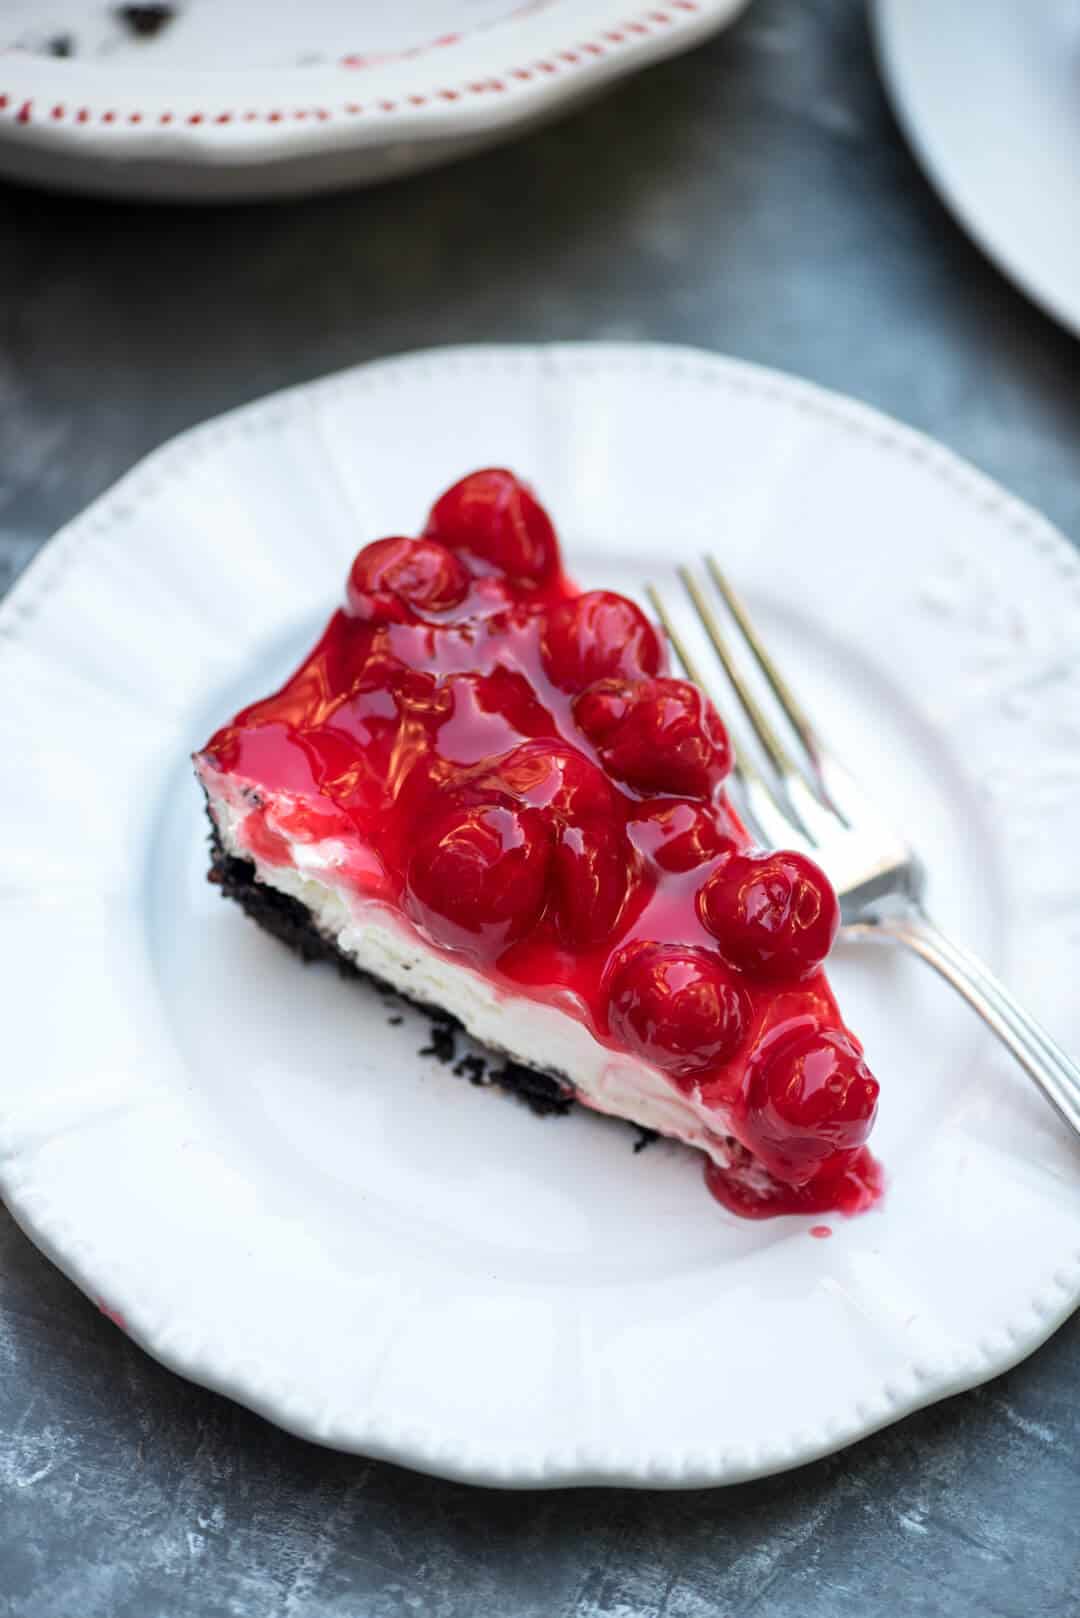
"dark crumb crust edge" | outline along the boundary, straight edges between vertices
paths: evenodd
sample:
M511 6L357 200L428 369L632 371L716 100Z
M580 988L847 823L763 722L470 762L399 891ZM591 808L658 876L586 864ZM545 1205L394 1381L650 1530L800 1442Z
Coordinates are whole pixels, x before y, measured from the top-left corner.
M432 1019L432 1041L424 1051L448 1063L454 1055L453 1034L464 1031L460 1022L443 1009L404 994L383 980L358 968L315 923L309 910L299 901L257 880L253 863L228 854L222 846L218 829L210 816L211 863L207 878L227 898L235 901L252 920L299 955L305 963L321 961L334 965L345 978L366 979L382 992L413 1005ZM453 1069L476 1084L494 1084L518 1097L539 1115L567 1113L573 1102L572 1085L565 1078L522 1065L506 1052L497 1053L505 1059L502 1065L482 1064L478 1058L466 1058ZM647 1142L648 1132L638 1131L642 1138L635 1150Z

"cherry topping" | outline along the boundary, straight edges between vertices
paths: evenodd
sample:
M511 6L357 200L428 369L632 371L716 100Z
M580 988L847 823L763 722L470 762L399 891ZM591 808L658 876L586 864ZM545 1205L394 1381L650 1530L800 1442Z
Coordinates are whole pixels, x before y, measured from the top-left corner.
M433 506L425 528L425 536L509 576L518 586L543 584L557 573L559 564L557 540L550 519L529 488L506 469L486 469L472 473L448 489Z
M634 853L618 826L617 808L611 786L599 768L575 748L546 738L522 743L501 757L460 778L451 788L455 796L467 802L499 802L542 814L555 835L552 882L557 930L567 948L590 949L611 934L619 919L632 882Z
M726 731L711 704L697 687L680 679L661 678L636 681L621 679L604 680L587 689L573 703L575 718L612 774L640 790L708 798L719 788L731 766L731 750Z
M534 927L543 908L551 840L542 816L532 809L515 810L498 804L451 808L420 842L407 865L406 907L435 943L491 960Z
M519 672L499 665L486 674L453 673L442 682L450 701L451 715L438 733L438 749L443 757L458 764L477 766L482 771L487 770L493 757L504 754L524 737L550 728L550 716L537 700L530 682ZM474 801L484 801L489 794L474 794Z
M519 624L525 622L528 614L523 605L516 600L513 588L507 580L497 574L487 574L473 578L468 607L469 616L478 620L488 620L490 629L508 626L508 614L515 615ZM536 602L530 602L529 609L533 614L538 610Z
M707 1159L704 1178L712 1195L729 1210L742 1217L763 1219L783 1215L812 1215L837 1211L848 1217L864 1211L880 1200L884 1187L884 1173L866 1146L854 1152L836 1153L811 1180L797 1187L760 1175L749 1152L736 1142L731 1142L732 1162L728 1170ZM829 1227L813 1227L809 1234L825 1233Z
M841 1170L845 1160L836 1161L836 1153L852 1154L866 1142L876 1111L879 1086L863 1060L861 1048L847 1032L836 1028L820 1029L806 1018L774 1032L755 1054L749 1067L742 1140L777 1178L794 1185L804 1184L825 1168L831 1173Z
M675 873L688 871L735 849L735 841L721 826L721 822L712 807L703 803L674 798L658 798L642 804L630 827L630 834L638 849L664 871Z
M357 555L350 570L347 586L347 600L350 613L357 619L406 622L412 611L440 613L459 605L468 593L470 578L462 563L444 546L427 539L391 537L368 544Z
M582 952L607 940L615 930L628 897L632 878L630 851L624 839L606 826L597 824L562 824L557 833L552 870L556 925L561 939L570 948Z
M609 1010L610 1031L627 1047L682 1081L690 1081L699 1073L730 1060L743 1039L748 1013L745 995L730 980L719 960L702 950L684 946L649 943L630 950L618 968L611 987Z
M765 854L734 853L714 871L700 891L697 907L703 924L717 940L726 959L741 970L766 979L803 979L817 971L829 952L840 923L839 907L832 887L818 866L799 852L777 852Z
M579 690L603 678L657 675L664 657L656 631L638 607L627 598L608 591L592 591L558 603L548 613L541 644L544 667L554 684L565 690Z
M212 739L200 767L231 774L245 808L240 845L267 863L307 866L299 845L325 845L345 892L403 913L435 949L481 969L494 988L549 1006L571 1003L598 1037L652 1065L692 1096L694 1112L712 1135L733 1136L726 1169L710 1168L710 1184L726 1204L756 1215L863 1207L879 1193L876 1167L862 1143L873 1115L876 1086L841 1024L819 967L836 931L836 900L819 870L799 855L749 854L749 839L721 791L731 752L722 724L695 686L665 676L659 635L633 603L605 590L578 596L563 574L551 523L528 489L507 471L489 468L459 482L435 504L422 539L392 537L364 547L349 572L348 605L333 614L317 644L281 690L246 709Z
M611 818L615 808L613 790L601 770L576 748L545 738L522 743L499 759L489 762L469 779L468 790L483 797L496 796L578 822Z

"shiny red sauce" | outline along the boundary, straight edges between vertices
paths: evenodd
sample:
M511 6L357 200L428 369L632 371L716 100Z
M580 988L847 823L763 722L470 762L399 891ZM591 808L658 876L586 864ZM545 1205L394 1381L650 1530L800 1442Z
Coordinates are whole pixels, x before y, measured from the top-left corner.
M243 845L267 865L291 863L288 839L335 842L341 852L340 881L399 910L425 939L518 993L574 1011L604 1045L639 1056L716 1115L717 1133L734 1138L735 1172L707 1166L708 1187L725 1206L744 1217L862 1211L880 1194L880 1171L864 1146L876 1108L877 1086L839 1015L821 968L839 922L835 896L821 872L801 855L757 853L723 791L731 754L723 724L697 688L669 676L659 635L633 602L607 592L578 592L565 575L551 522L528 489L508 472L491 469L466 477L437 502L420 539L395 537L366 546L352 563L344 607L333 614L319 642L279 692L247 708L213 737L199 761L244 791ZM750 1156L769 1170L768 1189L748 1190Z

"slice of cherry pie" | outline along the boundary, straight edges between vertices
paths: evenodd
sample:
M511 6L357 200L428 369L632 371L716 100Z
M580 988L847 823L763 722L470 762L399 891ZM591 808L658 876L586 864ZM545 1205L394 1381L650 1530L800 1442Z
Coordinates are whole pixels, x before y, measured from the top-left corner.
M195 758L214 828L213 879L258 920L308 956L330 953L420 1003L452 1014L473 1035L539 1075L534 1084L702 1149L713 1194L742 1215L859 1210L876 1199L881 1174L865 1146L879 1092L821 971L839 923L837 901L823 873L802 855L756 850L723 791L731 754L722 721L697 687L668 675L659 634L633 602L606 591L579 592L565 576L552 523L525 484L496 468L467 476L436 501L421 538L383 538L360 550L349 573L345 606L334 612L318 644L279 692L242 710Z

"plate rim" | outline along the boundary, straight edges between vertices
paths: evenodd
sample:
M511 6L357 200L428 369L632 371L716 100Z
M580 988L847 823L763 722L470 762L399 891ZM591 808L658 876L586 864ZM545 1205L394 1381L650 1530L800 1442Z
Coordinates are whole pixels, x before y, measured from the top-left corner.
M229 1371L228 1349L208 1358L205 1344L188 1346L185 1340L155 1340L153 1329L138 1328L139 1301L110 1288L108 1253L89 1251L65 1218L34 1196L33 1172L19 1172L19 1154L6 1149L0 1118L0 1194L28 1238L99 1306L135 1319L127 1330L132 1339L167 1367L254 1410L297 1436L458 1481L517 1488L611 1485L670 1489L725 1485L775 1473L830 1453L918 1409L983 1382L1022 1360L1048 1338L1080 1304L1080 1248L1051 1274L1033 1273L1031 1296L1018 1318L978 1341L951 1374L909 1365L910 1375L884 1384L875 1405L862 1404L854 1420L826 1422L813 1434L802 1431L751 1455L729 1452L642 1457L546 1454L542 1440L528 1458L446 1445L436 1434L388 1430L344 1434L290 1401L288 1389L255 1386ZM183 461L233 429L305 409L307 396L367 379L448 366L471 368L523 363L549 375L597 366L618 371L662 363L675 373L702 370L736 391L748 388L873 441L879 447L917 460L1010 531L1045 554L1080 592L1080 554L1052 524L943 445L856 400L769 368L684 345L600 342L448 345L370 361L262 397L189 428L151 452L67 524L40 549L0 604L0 650L32 626L36 607L70 563L109 531L114 517L154 490L160 472L172 461Z
M967 198L939 144L929 139L923 119L914 109L909 74L899 69L898 36L908 18L915 14L903 0L874 0L868 12L872 45L881 80L902 134L930 185L981 254L1036 308L1074 334L1080 337L1080 294L1073 302L1045 279L1012 239Z
M4 57L0 85L0 144L120 164L137 160L213 169L232 162L252 168L337 150L363 150L401 139L428 145L449 138L495 134L669 56L688 50L735 20L750 0L637 0L632 12L622 0L594 0L598 15L584 32L562 17L547 46L508 63L497 48L500 29L489 30L478 59L492 59L459 80L424 67L432 55L417 58L417 82L380 93L380 66L371 66L351 86L340 69L229 69L213 106L191 69L157 70L131 77L140 88L126 88L127 74L99 63L14 53Z

